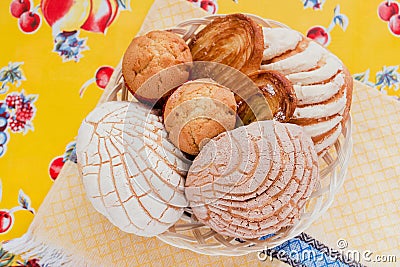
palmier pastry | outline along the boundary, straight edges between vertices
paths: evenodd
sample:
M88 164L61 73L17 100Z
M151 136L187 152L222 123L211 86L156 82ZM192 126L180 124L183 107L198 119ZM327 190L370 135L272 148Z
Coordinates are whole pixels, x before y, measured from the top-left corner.
M122 64L122 73L127 87L136 97L140 101L151 104L155 103L165 95L172 88L169 85L181 84L187 81L189 74L188 65L183 65L168 70L168 75L160 75L157 80L153 79L152 84L148 84L144 89L138 90L149 78L163 70L175 65L192 62L192 56L188 47L184 40L177 35L173 33L165 31L152 31L143 36L135 37L128 47L123 57Z
M95 209L101 213L115 225L123 231L142 236L155 236L165 231L179 220L187 203L184 193L184 178L190 164L181 151L168 141L161 117L152 114L149 108L139 103L113 101L102 104L91 112L82 123L78 133L76 149L78 164L88 198Z
M212 61L224 64L240 70L245 73L249 73L258 70L262 60L263 48L263 39L262 28L250 18L242 14L232 14L222 17L216 18L196 35L189 44L190 49L193 56L193 61Z
M238 114L244 125L246 125L258 119L259 120L274 119L281 122L285 122L290 120L293 114L297 104L297 99L291 82L281 73L274 71L261 70L249 74L249 78L254 82L259 89L259 93L252 96L247 100L239 98L238 103ZM263 101L267 102L269 107L267 108L262 106ZM254 108L250 108L251 105Z
M191 207L197 219L219 233L228 236L247 239L257 238L276 232L282 228L293 224L297 222L307 200L313 191L318 177L318 159L311 139L299 126L292 124L287 124L269 120L256 122L247 126L243 126L219 135L206 144L195 159L189 170L185 185L185 193Z
M326 151L335 143L341 132L342 128L348 117L352 98L352 89L353 83L351 75L341 61L326 49L317 43L303 36L298 32L291 29L283 28L263 28L265 47L261 69L266 70L274 70L283 73L293 84L298 102L292 118L290 122L304 126L305 131L312 137L318 154L322 154Z
M166 129L169 134L168 139L183 151L192 155L197 155L205 142L223 132L234 128L236 120L236 104L234 94L227 88L215 82L203 79L187 82L177 89L169 98L165 106L164 113L164 124Z

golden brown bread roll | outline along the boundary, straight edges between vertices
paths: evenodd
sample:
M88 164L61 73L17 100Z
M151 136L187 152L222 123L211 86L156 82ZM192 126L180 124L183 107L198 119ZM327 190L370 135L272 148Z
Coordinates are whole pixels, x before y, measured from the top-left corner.
M169 140L183 151L192 155L197 155L205 142L223 132L234 128L236 120L236 104L233 92L221 85L212 81L201 79L199 80L191 81L184 84L175 91L169 98L166 103L164 110L164 124L167 131Z
M158 83L154 81L143 89L139 90L144 83L152 76L172 66L185 63L192 62L192 56L188 47L184 40L176 34L166 31L151 31L145 35L134 38L128 47L123 57L122 64L122 72L127 88L142 102L153 104L163 97L172 87L167 85L181 84L187 81L189 74L187 66L179 67L171 69L164 75L158 76L163 80Z

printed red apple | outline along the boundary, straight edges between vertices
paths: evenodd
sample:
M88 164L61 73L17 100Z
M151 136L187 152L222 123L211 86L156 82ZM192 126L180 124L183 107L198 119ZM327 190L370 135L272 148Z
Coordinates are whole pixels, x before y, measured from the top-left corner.
M87 87L95 82L97 86L103 89L107 86L112 75L114 70L115 69L110 66L101 66L96 70L95 77L86 81L82 87L80 88L79 95L82 97Z
M64 161L62 156L58 156L60 157L55 157L51 162L49 166L49 174L51 178L51 179L56 180L61 170L64 165Z
M104 89L107 85L109 81L114 70L112 67L108 66L102 66L97 70L95 75L96 83L100 88Z
M378 16L384 21L389 21L391 17L399 13L399 6L398 2L392 1L383 1L378 7Z
M32 33L36 32L39 28L41 24L41 19L39 15L35 12L34 12L29 11L25 12L19 17L18 22L20 30L24 32L25 33Z
M13 223L14 220L13 219L12 213L11 213L7 210L0 210L0 233L4 233L8 231L11 227Z
M111 23L114 19L117 13L118 9L118 3L114 0L92 0L91 8L90 13L88 18L85 22L81 27L83 29L88 31L100 33L104 33L106 29Z
M307 37L319 43L324 46L326 46L329 44L330 40L330 35L329 33L324 27L320 26L314 26L307 31Z
M206 11L210 13L215 14L217 10L217 6L216 6L215 2L214 2L211 0L202 0L200 4L200 7Z
M399 14L392 16L388 24L389 29L394 35L399 36L400 36L400 14Z
M13 0L10 5L10 11L11 15L15 17L15 18L19 18L23 13L29 11L31 5L29 0Z
M81 25L88 19L91 8L91 0L61 0L63 1L55 0L41 0L41 6L42 12L46 22L53 28L53 32L57 33L64 31L73 31L80 28Z

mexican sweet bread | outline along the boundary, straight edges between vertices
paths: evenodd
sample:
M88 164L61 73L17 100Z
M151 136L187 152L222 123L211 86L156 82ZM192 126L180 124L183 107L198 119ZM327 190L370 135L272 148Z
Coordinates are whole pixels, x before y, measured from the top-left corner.
M221 17L215 18L210 24L193 37L189 44L194 61L212 61L227 65L237 69L245 73L249 73L258 70L262 60L262 54L264 41L261 27L250 18L242 14L234 14Z
M318 176L318 159L310 137L305 134L300 126L276 122L269 120L250 124L221 134L205 145L193 162L186 179L185 192L191 208L199 221L208 225L217 232L228 236L248 239L257 238L276 232L282 228L294 224L299 218L301 212L307 200L314 189Z
M173 33L166 31L151 31L145 35L134 38L126 50L122 60L122 72L126 86L135 97L148 104L154 104L168 92L161 89L168 88L168 86L161 87L156 84L145 88L148 90L139 90L144 83L152 76L169 67L181 64L192 62L192 56L188 46L183 39ZM168 78L164 83L170 83L185 82L188 78L189 74L185 67L183 68L175 68L175 73Z
M162 233L179 220L187 204L184 192L184 179L190 163L181 152L181 151L167 140L166 133L160 117L156 115L147 107L138 103L112 101L105 103L94 109L86 118L79 129L76 148L79 169L87 195L94 208L102 214L123 231L142 236L152 236Z
M185 209L193 211L192 220L199 221L220 234L241 239L252 239L275 233L298 222L319 180L318 158L335 143L348 119L352 94L352 79L347 69L339 59L323 47L294 30L287 28L263 28L247 15L232 14L213 18L211 22L183 39L171 31L153 31L133 39L122 59L122 81L139 102L112 101L99 106L83 121L77 137L77 151L78 165L88 197L95 208L123 231L144 236L160 235L179 221ZM235 71L211 77L196 77L192 67L199 61L219 63ZM248 80L255 91L242 84L243 79ZM205 65L208 71L224 69ZM239 73L244 77L231 76L235 72Z
M199 79L185 83L176 90L173 93L168 99L163 112L164 124L172 143L186 153L193 155L197 155L204 144L210 139L225 131L234 129L236 121L236 102L233 92L221 85L212 81Z
M284 74L293 84L298 103L290 122L303 126L305 131L312 137L318 154L322 154L336 142L349 115L352 96L353 81L349 72L342 62L334 55L326 49L317 43L305 37L297 31L286 28L263 28L265 47L261 69L278 71Z
M288 121L303 126L306 132L311 136L318 154L323 154L336 142L349 115L352 96L352 78L348 70L338 58L319 44L296 31L288 28L262 28L262 34L259 33L261 27L253 22L246 23L242 21L253 21L248 17L242 14L232 14L214 20L192 38L189 44L194 60L207 60L223 63L243 71L255 80L260 89L272 87L270 91L274 91L276 86L266 79L262 80L259 73L253 73L258 70L278 72L291 82L293 89L289 89L291 85L282 86L275 92L279 92L271 102L281 104L280 113L276 113L272 116L279 121ZM278 99L282 94L286 96L286 100ZM263 44L262 53L259 49L260 44ZM276 107L269 105L273 112ZM281 79L280 84L288 84ZM238 110L242 111L240 105ZM294 93L290 92L294 89Z

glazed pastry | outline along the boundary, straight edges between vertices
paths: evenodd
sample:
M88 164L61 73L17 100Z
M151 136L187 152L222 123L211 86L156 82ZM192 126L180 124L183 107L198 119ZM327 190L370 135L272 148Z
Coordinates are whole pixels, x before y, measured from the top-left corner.
M122 64L122 73L127 87L136 97L139 101L151 104L155 103L167 93L176 84L181 84L187 81L189 74L188 65L181 65L169 70L168 75L162 76L162 87L159 82L159 79L143 88L140 87L152 76L167 68L181 64L192 62L192 56L188 47L184 40L177 35L173 33L165 31L152 31L143 36L135 37L128 47L123 57Z
M313 191L318 177L318 159L312 142L309 136L303 132L302 128L296 125L282 123L270 120L257 122L220 134L205 145L190 167L185 186L185 193L191 207L197 219L219 233L228 236L246 239L258 238L278 231L284 227L292 225L297 222L307 200Z
M236 117L236 104L234 94L227 88L212 81L206 80L196 80L185 83L174 92L167 101L164 111L164 122L168 135L169 140L183 151L192 155L197 155L204 144L210 139L227 130L231 130L235 127Z
M292 82L297 97L298 103L290 122L302 125L307 133L311 135L316 147L318 154L322 154L328 150L335 142L342 131L342 127L348 118L351 104L353 82L350 73L339 59L319 44L309 39L302 36L299 32L285 28L263 28L265 47L261 69L266 70L274 70L283 73Z
M274 71L262 70L249 74L249 78L254 82L259 89L259 93L253 96L246 101L239 99L238 104L238 114L244 125L246 125L254 121L259 120L274 119L281 122L289 121L293 114L297 104L297 98L291 82L281 73ZM268 108L262 107L262 101L266 101L268 104ZM255 107L252 111L248 103L252 103L257 103L252 105Z
M184 178L190 163L180 151L172 144L168 142L161 118L151 113L149 109L140 103L120 102L107 102L93 110L83 122L79 130L76 147L77 153L78 165L87 195L94 208L110 220L114 225L127 232L142 236L154 236L163 232L180 219L184 208L188 204L184 194Z
M216 18L196 35L189 44L190 49L193 56L193 61L213 61L227 65L237 69L245 73L249 73L258 70L262 60L263 48L263 41L262 28L250 18L242 14L232 14L222 17Z

